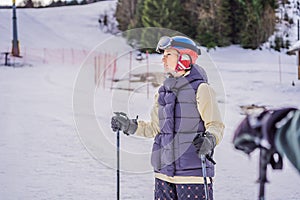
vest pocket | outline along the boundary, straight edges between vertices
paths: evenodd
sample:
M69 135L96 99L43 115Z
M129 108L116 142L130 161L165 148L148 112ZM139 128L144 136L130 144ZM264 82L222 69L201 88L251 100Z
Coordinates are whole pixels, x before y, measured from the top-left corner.
M160 171L161 167L161 153L162 149L161 148L160 139L161 135L159 134L155 137L152 149L151 159L151 163L155 171Z
M170 166L174 164L175 160L174 151L174 147L173 142L170 138L171 142L168 143L169 140L166 138L171 137L173 136L171 135L160 134L155 137L153 146L152 148L151 163L154 168L155 171L160 171L161 169L167 167L169 171L170 170Z
M193 137L194 139L195 134L194 133L192 134L179 134L179 147L177 157L178 155L178 166L179 170L184 170L201 168L201 162L196 152L196 149L192 143Z

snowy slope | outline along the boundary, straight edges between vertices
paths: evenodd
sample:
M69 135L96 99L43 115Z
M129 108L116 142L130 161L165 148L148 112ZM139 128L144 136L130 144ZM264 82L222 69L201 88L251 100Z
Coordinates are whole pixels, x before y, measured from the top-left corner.
M98 21L99 15L106 13L111 16L116 3L115 1L104 1L104 2L80 6L73 6L53 8L35 9L21 9L17 10L18 35L21 47L48 47L46 48L63 47L92 48L110 35L104 34L96 30L99 26ZM12 39L12 24L11 20L12 16L12 11L8 9L0 9L0 17L1 21L0 28L1 36L0 41L1 47L10 47L10 42Z
M26 66L17 68L0 66L0 199L10 200L19 199L33 200L46 199L115 199L116 177L115 166L116 162L115 137L110 128L110 117L114 111L126 111L132 118L139 114L139 119L149 119L153 96L157 89L142 82L128 83L130 57L126 55L118 59L116 78L124 79L113 86L134 87L134 91L110 89L110 76L107 80L105 89L94 87L92 57L82 60L82 65L41 63L37 61L30 63L32 67ZM300 92L300 83L297 79L297 70L296 57L268 50L262 51L243 50L236 46L231 46L226 48L221 48L199 57L200 63L206 63L208 56L212 58L217 67L205 66L209 72L216 72L216 74L209 73L212 84L219 94L218 98L226 126L223 142L217 147L216 154L217 167L215 187L215 199L227 200L231 199L248 200L257 199L258 186L255 182L258 176L258 157L257 152L249 159L242 153L234 150L231 142L234 130L244 116L240 114L240 105L257 104L272 108L286 106L294 106L299 108ZM82 48L91 50L97 46L101 49L102 41L111 41L112 35L103 32L99 29L97 20L99 15L114 8L116 1L106 1L83 6L40 9L28 9L18 10L19 39L21 47L50 48ZM152 139L122 136L121 141L122 170L121 177L121 199L153 199L153 175L149 161ZM294 200L299 199L300 193L298 189L299 175L287 160L284 160L284 169L280 171L269 171L268 175L271 183L266 185L266 199L275 200L287 199ZM11 10L0 10L0 48L5 50L10 48L11 34ZM104 50L112 52L117 51L123 52L129 49L123 39L111 46L106 45ZM150 58L150 72L161 72L160 56L153 54ZM132 60L132 74L145 72L147 63ZM86 104L80 105L86 100L91 100ZM147 97L147 88L151 94ZM293 80L296 86L291 86ZM86 90L86 85L91 90Z

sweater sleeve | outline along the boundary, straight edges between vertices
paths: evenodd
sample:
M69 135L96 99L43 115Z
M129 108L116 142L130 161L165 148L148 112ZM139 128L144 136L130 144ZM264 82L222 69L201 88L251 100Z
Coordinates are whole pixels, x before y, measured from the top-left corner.
M159 132L159 126L158 109L158 94L156 94L155 97L154 104L151 113L151 120L148 122L143 121L139 120L138 123L138 127L135 134L137 136L139 136L151 138L155 137Z
M203 84L200 84L197 90L196 98L197 102L197 107L200 114L204 122L205 127L207 131L214 135L216 138L216 142L218 145L221 141L223 137L224 128L224 124L221 117L220 111L217 104L215 93L212 87L205 83L201 83Z

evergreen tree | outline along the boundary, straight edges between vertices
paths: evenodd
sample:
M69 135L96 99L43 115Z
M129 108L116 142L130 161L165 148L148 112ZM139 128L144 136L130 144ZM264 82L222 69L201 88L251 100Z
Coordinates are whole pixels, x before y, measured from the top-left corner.
M56 7L65 6L66 5L65 2L64 2L60 0L56 1L52 0L50 4L49 3L48 7Z
M213 19L208 17L208 18L201 19L198 24L197 31L197 35L196 39L200 42L200 44L207 47L208 48L213 48L218 45L217 42L217 37L215 24Z
M135 19L136 7L139 1L139 4L141 0L118 0L118 2L116 12L116 18L118 22L118 28L123 31L127 30L128 29L130 25L136 18Z
M217 0L208 1L206 0L202 0L201 3L199 1L198 8L199 9L197 9L199 13L197 27L197 34L196 38L200 43L200 44L209 48L213 48L218 45L218 40L219 36L223 33L218 32L219 24L217 15L218 11L219 3Z
M200 8L199 3L199 1L191 0L181 0L181 2L183 9L183 17L182 22L184 25L184 33L190 37L192 38L196 38L197 36L197 29L199 21L199 15L198 8Z
M143 27L142 20L142 16L144 5L144 0L137 0L137 3L136 8L134 14L134 18L131 20L128 28L130 29L133 28L139 28Z
M183 9L181 5L179 0L145 0L144 2L141 22L142 22L143 27L158 27L165 28L185 33L184 32L186 23L183 24ZM141 40L142 46L151 48L155 47L152 45L157 42L162 35L159 31L153 32L146 30L141 33Z
M244 27L241 32L240 44L245 48L250 48L254 49L258 48L261 44L267 40L269 36L273 33L275 24L274 25L275 19L275 15L274 11L272 12L271 4L267 4L264 0L249 0L245 2L246 18L244 25Z
M24 7L27 8L33 8L34 6L34 4L32 0L24 0L23 4L24 2Z
M82 0L80 3L80 5L83 5L88 4L87 0Z
M135 0L131 1L125 0L119 0L117 5L116 14L116 18L118 22L118 28L123 31L124 31L123 36L127 38L127 43L131 46L135 48L139 48L140 44L141 36L141 31L137 30L129 30L136 28L143 27L141 20L142 13L144 2L144 0Z
M229 12L231 13L230 22L231 30L232 30L229 36L232 44L240 44L241 40L241 33L243 30L245 25L244 24L247 19L246 12L246 4L239 0L232 0L230 1L231 7Z
M66 5L79 5L78 1L77 0L73 0L71 1L66 3Z
M235 25L234 20L234 14L232 11L231 0L223 0L218 10L217 11L217 22L218 20L217 30L216 35L217 33L217 41L219 46L226 46L231 44L232 43L232 39L231 38L234 33L233 30Z
M275 10L278 6L275 0L184 0L136 0L132 1L124 0L119 0L116 16L121 30L127 30L128 28L147 27L160 27L174 30L187 35L192 38L197 40L200 44L208 47L225 46L232 44L239 44L246 48L257 48L273 34L275 25ZM161 36L158 32L152 34L143 32L139 35L131 36L127 36L129 40L134 40L146 42L147 40L157 40ZM141 46L152 46L150 44ZM137 41L131 43L137 44Z
M172 29L180 31L182 30L182 20L183 10L181 6L180 5L180 1L178 0L145 0L143 9L142 22L143 26L146 27L160 27Z

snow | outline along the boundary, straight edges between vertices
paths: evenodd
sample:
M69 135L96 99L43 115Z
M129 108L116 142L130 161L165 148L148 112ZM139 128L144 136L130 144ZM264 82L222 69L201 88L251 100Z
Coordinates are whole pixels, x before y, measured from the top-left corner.
M56 62L50 59L46 62L32 58L37 55L28 52L24 58L14 60L18 63L26 59L25 65L21 67L8 67L0 66L0 137L0 199L116 199L116 139L110 128L110 118L116 110L126 112L129 116L147 120L153 103L153 95L158 89L144 82L128 82L130 58L128 54L118 54L116 78L121 80L112 84L114 88L133 88L133 91L115 89L110 90L112 76L108 72L104 88L102 83L95 89L94 79L93 52L89 54L79 62ZM299 108L300 90L300 83L297 79L297 57L267 50L244 50L237 46L231 46L226 48L218 48L202 55L198 62L208 71L209 79L216 91L226 126L223 141L217 148L215 154L216 166L215 199L234 199L245 200L257 198L258 186L255 182L258 177L258 154L257 150L250 158L233 148L232 141L233 133L238 124L243 118L239 106L255 104L273 108L292 106ZM106 11L111 16L117 1L105 1L88 5L41 9L21 9L17 11L20 47L22 56L24 49L36 49L41 51L45 48L50 49L81 49L114 53L130 50L123 39L101 31L97 21L100 14ZM121 199L153 199L154 181L149 159L153 139L128 136L121 134ZM266 185L266 198L272 200L288 199L293 200L299 199L299 174L287 159L284 159L284 169L279 171L267 170L270 183ZM9 51L11 43L11 10L1 9L0 14L1 21L0 28L0 52ZM137 61L132 59L132 75L146 72L147 60ZM160 55L151 55L149 59L150 72L161 72ZM296 86L291 86L293 80ZM149 99L146 93L149 89ZM0 62L4 63L2 56ZM104 77L102 72L101 81Z
M292 45L288 51L290 53L292 53L299 50L300 48L300 41L298 41Z

